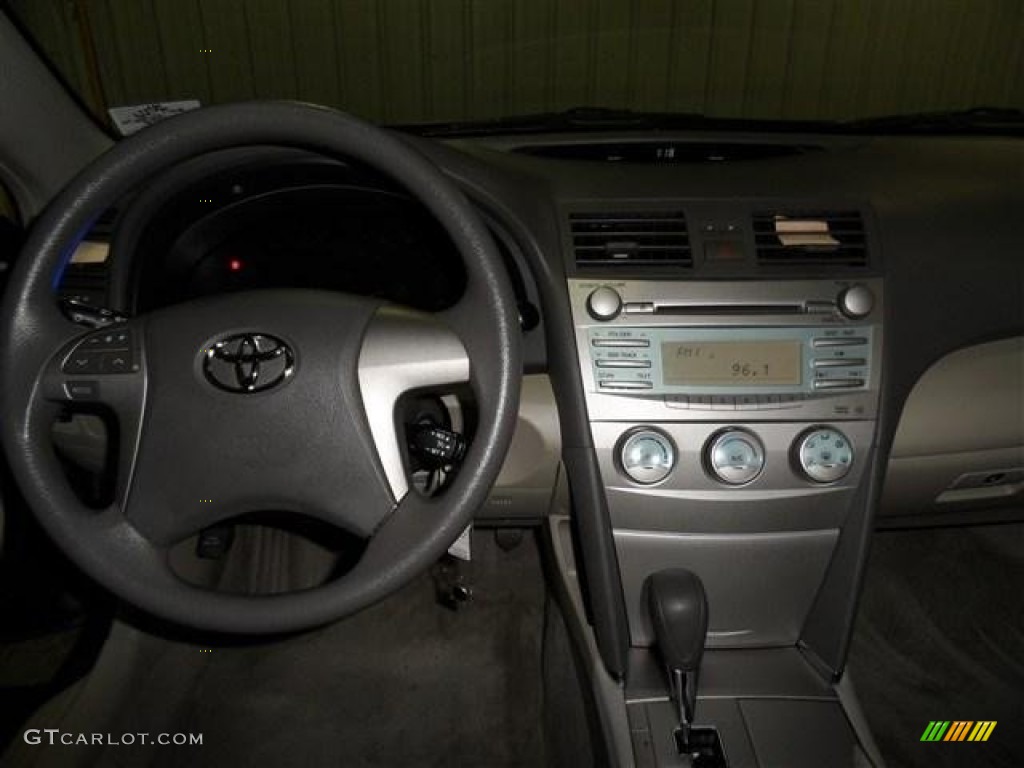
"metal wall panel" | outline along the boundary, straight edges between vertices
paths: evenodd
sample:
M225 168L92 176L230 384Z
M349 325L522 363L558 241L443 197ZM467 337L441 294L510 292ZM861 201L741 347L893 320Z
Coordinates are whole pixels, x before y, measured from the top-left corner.
M205 103L255 98L296 98L338 106L373 120L392 122L469 119L594 105L769 118L837 118L993 104L1024 106L1024 3L1015 0L497 0L9 0L9 5L68 80L99 115L109 106L161 99L197 98Z

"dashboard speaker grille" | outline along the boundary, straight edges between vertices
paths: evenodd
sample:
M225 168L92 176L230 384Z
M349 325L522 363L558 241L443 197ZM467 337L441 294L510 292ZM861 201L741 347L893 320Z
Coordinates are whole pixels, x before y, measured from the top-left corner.
M594 266L692 266L692 258L685 215L680 211L647 211L643 212L613 212L571 213L569 217L573 248L577 265L581 267Z
M868 252L863 219L858 211L795 211L791 212L757 212L752 216L758 263L763 266L781 267L786 266L800 267L817 266L842 267L864 267L868 265Z

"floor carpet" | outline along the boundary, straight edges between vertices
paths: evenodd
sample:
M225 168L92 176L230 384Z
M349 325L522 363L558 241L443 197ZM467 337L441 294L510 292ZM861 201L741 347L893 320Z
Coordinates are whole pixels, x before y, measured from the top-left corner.
M848 666L880 749L891 768L939 768L963 766L973 768L1019 768L1024 765L1024 525L1014 524L964 528L876 532ZM927 724L934 721L997 721L987 743L921 742Z
M426 574L387 600L351 618L320 630L268 643L208 645L165 638L118 623L92 676L36 714L24 727L57 728L71 732L123 734L202 733L202 746L27 746L20 738L6 756L6 765L129 766L135 767L256 765L277 766L378 766L532 768L545 765L544 708L542 661L545 608L545 588L536 543L530 534L517 549L505 553L487 532L474 534L474 559L469 569L474 599L457 612L438 605L432 578Z

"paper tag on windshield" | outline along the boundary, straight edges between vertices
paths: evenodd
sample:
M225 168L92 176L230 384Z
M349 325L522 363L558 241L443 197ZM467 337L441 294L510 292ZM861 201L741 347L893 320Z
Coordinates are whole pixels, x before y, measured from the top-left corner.
M468 525L456 541L449 548L448 553L453 557L467 561L471 560L471 548L470 541L472 525Z
M112 107L108 111L117 129L123 137L133 134L160 121L188 111L197 109L201 106L199 100L183 100L181 101L157 102L128 106Z

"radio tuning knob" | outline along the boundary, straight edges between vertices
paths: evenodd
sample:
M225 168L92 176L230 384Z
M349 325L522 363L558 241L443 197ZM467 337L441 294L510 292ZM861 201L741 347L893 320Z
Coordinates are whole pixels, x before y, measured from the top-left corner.
M613 289L607 286L601 286L590 293L586 302L587 312L597 321L609 321L618 316L622 309L623 304L621 296Z
M838 298L838 305L841 312L851 319L859 319L869 315L874 306L874 295L868 287L862 284L855 284L841 291Z

